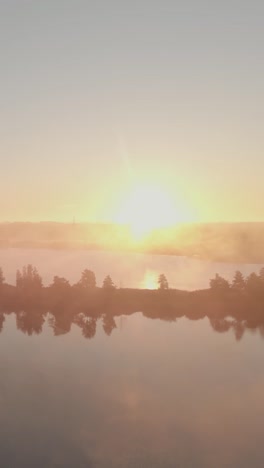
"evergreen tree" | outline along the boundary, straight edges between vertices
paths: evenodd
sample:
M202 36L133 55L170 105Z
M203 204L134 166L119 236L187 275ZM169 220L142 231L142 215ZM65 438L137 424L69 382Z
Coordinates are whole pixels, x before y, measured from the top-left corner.
M96 287L96 278L94 272L90 270L86 269L82 272L82 273L80 281L76 284L84 289L88 290L93 289Z
M23 267L22 272L18 270L17 269L16 278L16 285L18 289L30 291L28 290L34 291L38 290L42 288L42 279L37 270L37 269L30 264L27 264L29 265Z
M3 271L1 267L0 268L0 286L2 286L5 280L3 273Z
M103 289L105 289L110 290L115 289L114 283L113 282L110 276L108 276L110 275L106 276L103 282L103 287L102 285Z
M22 286L22 275L20 271L18 269L16 272L16 286L17 288L21 288Z
M169 288L168 282L166 276L164 274L160 274L158 280L159 288L160 290L164 290Z
M53 282L50 286L54 291L61 292L68 291L70 288L70 284L68 280L63 277L55 276L54 275Z
M231 288L236 291L241 292L245 290L245 280L241 272L240 271L236 271L236 272L233 279Z
M246 282L246 288L247 292L253 295L257 295L262 291L263 285L260 276L253 272L247 277Z
M214 278L210 280L210 288L212 291L219 292L226 292L230 289L230 285L229 282L218 274L216 274Z
M260 279L264 286L264 268L263 266L260 270L259 275Z

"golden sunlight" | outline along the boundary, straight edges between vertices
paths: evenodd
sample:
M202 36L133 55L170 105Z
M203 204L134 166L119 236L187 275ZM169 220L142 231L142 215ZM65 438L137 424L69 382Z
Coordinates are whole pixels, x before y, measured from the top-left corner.
M157 186L143 185L139 185L135 187L124 201L117 216L117 223L130 224L135 239L140 240L154 229L158 228L167 227L186 220L186 213L175 207L167 190Z
M144 278L141 284L141 287L144 289L148 289L152 290L157 289L157 280L158 276L157 272L149 270L148 269L145 273Z

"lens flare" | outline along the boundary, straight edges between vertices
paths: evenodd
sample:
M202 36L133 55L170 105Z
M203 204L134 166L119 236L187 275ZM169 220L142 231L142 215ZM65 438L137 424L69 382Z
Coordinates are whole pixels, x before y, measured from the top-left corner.
M154 229L170 226L177 223L186 221L187 212L178 206L176 207L168 193L165 189L156 186L140 185L141 186L136 186L124 200L117 216L117 223L130 224L134 238L140 240Z

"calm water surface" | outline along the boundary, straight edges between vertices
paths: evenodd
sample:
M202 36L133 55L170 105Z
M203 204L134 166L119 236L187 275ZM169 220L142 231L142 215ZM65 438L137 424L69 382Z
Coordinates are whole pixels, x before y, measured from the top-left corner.
M247 330L240 341L236 340L232 329L225 333L215 333L207 319L192 321L182 318L174 322L148 319L139 312L129 316L115 317L116 328L104 329L98 319L96 333L92 339L86 339L77 325L72 324L70 333L55 336L48 316L40 333L29 336L26 322L17 322L15 314L6 315L0 339L0 364L1 372L0 395L1 421L0 432L1 467L60 467L113 468L142 467L146 468L205 467L264 467L263 435L264 407L263 403L264 385L264 342L258 330L254 333Z

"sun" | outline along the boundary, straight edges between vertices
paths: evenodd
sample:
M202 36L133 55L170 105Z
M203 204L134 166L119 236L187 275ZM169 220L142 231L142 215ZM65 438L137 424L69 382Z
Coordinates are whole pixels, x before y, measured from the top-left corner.
M180 221L181 218L179 209L177 210L173 203L171 198L166 190L157 186L143 185L139 185L134 187L125 199L124 199L117 217L119 223L130 224L133 235L136 240L140 240L154 229L170 226Z
M152 290L157 289L157 282L158 274L154 271L147 270L145 273L144 278L141 284L141 287L144 289L148 289Z

